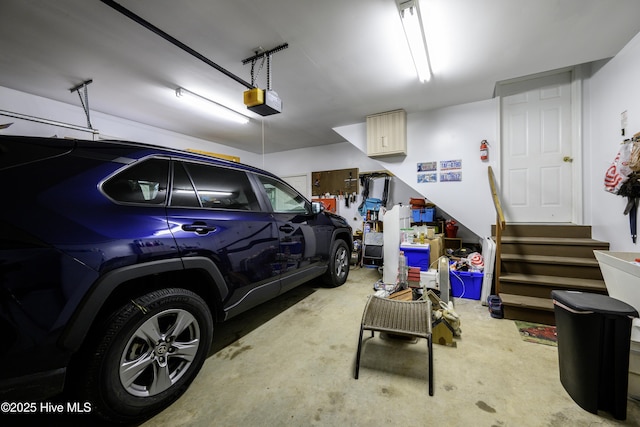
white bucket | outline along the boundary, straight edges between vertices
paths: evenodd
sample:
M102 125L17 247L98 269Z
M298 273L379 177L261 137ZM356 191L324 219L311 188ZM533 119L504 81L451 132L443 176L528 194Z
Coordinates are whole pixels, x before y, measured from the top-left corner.
M615 252L594 250L594 254L598 262L610 297L620 300L632 306L640 313L640 265L634 261L640 257L640 253L624 252ZM633 398L640 399L640 318L633 319L631 334L631 347L629 365L629 382L628 395Z
M640 314L640 266L634 262L636 258L640 258L640 253L622 252L615 252L594 250L595 257L598 261L609 295L634 307Z

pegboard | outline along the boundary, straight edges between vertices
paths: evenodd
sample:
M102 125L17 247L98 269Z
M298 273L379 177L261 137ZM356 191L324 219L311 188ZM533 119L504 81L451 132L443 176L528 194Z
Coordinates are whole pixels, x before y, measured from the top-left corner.
M333 170L312 172L312 196L318 196L328 194L335 195L357 193L359 192L359 172L358 168L350 168L352 169Z

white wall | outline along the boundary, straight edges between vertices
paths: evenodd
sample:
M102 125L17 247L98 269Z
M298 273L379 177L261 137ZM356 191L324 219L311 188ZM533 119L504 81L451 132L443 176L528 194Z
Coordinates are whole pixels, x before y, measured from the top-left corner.
M611 250L640 252L638 244L633 244L630 235L629 218L623 214L627 201L625 198L605 192L603 183L605 172L613 160L623 139L627 138L640 131L640 83L639 79L640 61L640 34L638 34L613 58L603 66L593 71L591 78L587 80L585 91L588 101L588 112L585 130L585 172L584 176L585 190L585 222L592 225L593 237L610 243ZM628 115L627 136L621 136L621 113L626 110Z
M101 139L110 138L149 143L169 147L184 149L190 148L240 157L241 161L248 164L257 165L261 162L261 155L239 150L220 144L145 125L121 118L91 111L91 121L93 128L99 130ZM71 124L82 127L87 125L85 113L81 106L64 103L2 87L0 87L0 110ZM11 135L52 136L85 139L93 139L91 133L68 129L0 115L0 124L13 123L10 127L0 130L0 134Z
M487 166L499 164L499 149L498 136L499 111L497 98L440 109L407 115L407 156L398 156L376 159L380 164L420 194L437 205L438 209L443 210L468 228L470 232L482 237L490 235L491 224L495 223L495 213L488 181ZM417 163L462 159L462 182L453 182L417 183ZM354 145L366 159L366 124L361 123L333 129ZM481 140L487 140L491 146L488 163L481 161L479 149ZM459 236L465 238L472 237L462 231Z
M294 150L266 155L263 168L281 177L307 175L308 181L307 196L311 197L312 191L311 173L315 171L334 170L358 168L360 173L383 171L388 170L381 162L368 157L357 147L352 143L344 142L325 146ZM420 193L406 183L399 177L392 177L390 184L387 207L389 208L397 204L408 204L411 197L419 197ZM337 212L348 220L354 230L362 230L362 219L356 208L362 203L362 187L358 188L357 201L346 208L344 201L337 202ZM371 183L369 197L382 198L384 187L384 179L376 179ZM350 126L351 131L350 136L354 141L359 141L366 136L366 130L363 123Z

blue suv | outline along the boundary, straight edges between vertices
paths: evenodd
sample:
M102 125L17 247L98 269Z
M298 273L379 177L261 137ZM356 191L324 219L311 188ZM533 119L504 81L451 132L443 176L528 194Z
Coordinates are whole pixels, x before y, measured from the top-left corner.
M0 328L3 332L3 349L0 353L0 398L5 399L41 400L65 390L90 404L93 412L110 421L135 422L148 418L179 398L197 374L210 350L214 324L228 319L318 276L329 286L340 286L347 280L353 231L343 218L325 211L319 203L311 203L275 175L252 167L199 154L122 141L87 141L47 138L0 136Z

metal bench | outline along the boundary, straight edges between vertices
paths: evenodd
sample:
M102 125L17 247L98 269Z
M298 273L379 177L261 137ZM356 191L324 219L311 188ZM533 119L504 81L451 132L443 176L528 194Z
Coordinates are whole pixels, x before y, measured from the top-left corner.
M428 347L428 371L429 395L433 397L433 360L431 300L411 301L402 301L378 297L372 294L368 299L364 311L360 329L354 379L358 379L364 330L370 330L372 338L375 331L410 337L426 338Z

